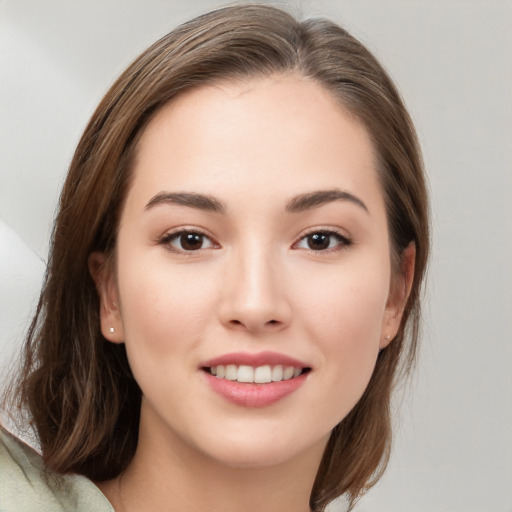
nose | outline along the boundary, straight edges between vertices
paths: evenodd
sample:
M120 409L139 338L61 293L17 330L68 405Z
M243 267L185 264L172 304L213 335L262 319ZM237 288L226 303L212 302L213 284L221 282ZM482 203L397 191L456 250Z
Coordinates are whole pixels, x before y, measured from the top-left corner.
M221 321L226 327L254 334L279 331L287 327L291 320L291 306L287 298L285 280L283 274L283 267L277 255L273 255L268 252L255 247L242 251L236 251L226 264L222 298L220 304L220 313Z

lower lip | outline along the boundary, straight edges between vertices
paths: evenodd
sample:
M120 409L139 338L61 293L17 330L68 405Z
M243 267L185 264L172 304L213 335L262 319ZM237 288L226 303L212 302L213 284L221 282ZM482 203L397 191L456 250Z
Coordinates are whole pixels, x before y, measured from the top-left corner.
M247 407L265 407L280 401L294 392L304 383L308 373L301 374L300 376L287 380L272 382L263 384L247 383L241 383L237 381L232 381L222 378L218 378L208 373L203 372L211 388L218 394L230 402L237 405Z

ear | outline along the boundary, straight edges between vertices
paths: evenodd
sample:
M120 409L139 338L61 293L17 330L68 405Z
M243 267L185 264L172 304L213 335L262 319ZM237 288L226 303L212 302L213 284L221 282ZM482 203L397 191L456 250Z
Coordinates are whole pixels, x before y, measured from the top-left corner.
M416 247L413 241L405 249L401 256L399 275L391 280L392 282L384 316L379 347L381 349L385 348L396 336L400 327L403 314L413 284L416 254Z
M101 330L104 337L108 340L114 343L122 343L124 339L123 325L119 305L119 299L113 270L109 259L104 253L98 252L93 252L88 259L88 265L90 274L95 283L99 298L100 304L100 314Z

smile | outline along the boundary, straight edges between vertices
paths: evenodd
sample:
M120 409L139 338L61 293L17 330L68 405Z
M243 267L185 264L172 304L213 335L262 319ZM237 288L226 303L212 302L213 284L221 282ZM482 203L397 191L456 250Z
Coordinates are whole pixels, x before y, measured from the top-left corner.
M265 351L257 353L240 352L225 354L203 362L199 368L211 390L225 400L237 406L248 407L267 407L282 400L298 391L308 380L314 368L307 363L290 356L270 351Z
M302 374L305 369L293 366L275 365L266 365L254 367L247 365L241 365L230 364L226 365L219 365L210 367L205 369L212 375L220 379L225 379L231 381L237 381L243 383L251 383L262 384L287 380L297 377Z

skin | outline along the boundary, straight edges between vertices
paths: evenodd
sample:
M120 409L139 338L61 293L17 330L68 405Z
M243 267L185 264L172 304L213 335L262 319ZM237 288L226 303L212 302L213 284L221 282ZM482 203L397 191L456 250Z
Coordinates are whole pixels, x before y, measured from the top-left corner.
M397 332L412 273L414 249L406 251L404 283L399 294L392 287L389 238L384 201L376 176L374 152L366 130L318 85L296 76L277 77L240 84L205 86L185 93L162 109L145 130L138 145L133 182L122 211L114 272L102 266L106 256L96 253L90 257L90 268L100 293L102 332L113 343L125 343L132 371L143 392L139 442L135 458L121 477L99 485L117 510L306 511L313 482L330 431L357 403L370 379L379 352ZM230 352L258 353L267 349L305 361L311 369L302 387L271 406L254 408L232 404L211 390L201 366L204 361ZM226 206L224 214L167 202L146 207L161 192L201 193L215 198ZM285 212L287 203L295 196L325 190L347 191L360 201L337 199L297 212ZM168 234L185 230L205 233L198 250L184 251L179 239ZM327 236L328 249L309 248L310 233L338 232Z

